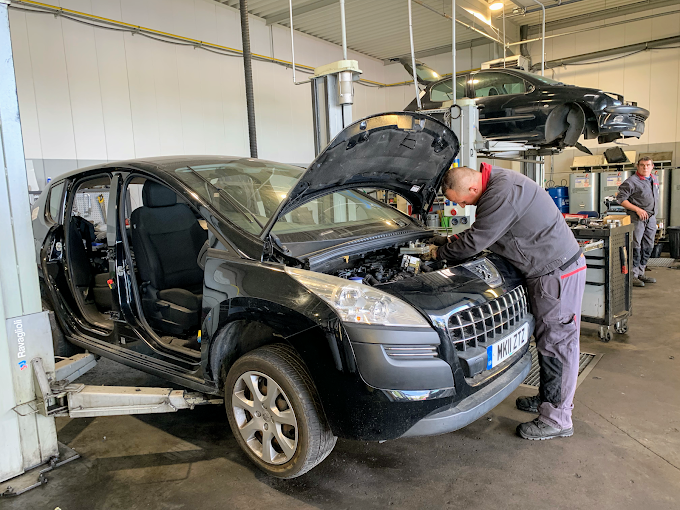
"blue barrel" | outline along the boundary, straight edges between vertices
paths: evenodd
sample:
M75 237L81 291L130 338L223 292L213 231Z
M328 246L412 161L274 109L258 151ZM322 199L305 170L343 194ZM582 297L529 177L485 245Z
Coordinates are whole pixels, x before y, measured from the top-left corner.
M558 187L548 188L547 191L562 214L563 213L569 213L569 209L568 186L560 186Z

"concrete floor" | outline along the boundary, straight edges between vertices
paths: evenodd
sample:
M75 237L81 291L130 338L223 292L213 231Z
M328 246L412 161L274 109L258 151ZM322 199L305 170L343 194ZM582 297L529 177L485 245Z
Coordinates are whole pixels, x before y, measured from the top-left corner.
M70 420L58 419L59 439L81 453L81 458L48 475L50 483L12 500L0 500L1 509L63 510L94 509L200 509L409 508L638 509L676 509L680 507L680 326L678 299L680 270L656 269L650 274L660 282L634 291L635 312L628 335L616 335L610 344L599 342L594 327L584 327L581 351L605 354L577 391L574 414L575 436L540 443L521 440L515 434L516 425L533 417L514 408L515 398L526 390L519 390L489 414L463 430L437 437L391 441L381 444L340 440L328 459L310 473L288 482L270 478L253 468L232 437L222 408L201 408L176 414ZM91 384L166 385L160 380L104 360L81 380Z

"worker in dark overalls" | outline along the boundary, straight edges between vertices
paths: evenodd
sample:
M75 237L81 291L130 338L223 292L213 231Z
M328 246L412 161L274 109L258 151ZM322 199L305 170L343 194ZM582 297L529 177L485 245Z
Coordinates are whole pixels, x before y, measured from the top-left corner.
M656 283L656 279L645 276L645 268L654 247L655 236L657 228L656 220L659 204L659 180L652 172L654 165L651 157L642 157L638 160L636 173L621 184L618 191L617 200L623 207L627 209L634 227L633 238L633 263L632 273L634 286L644 287L646 283Z
M538 418L517 427L518 434L525 439L542 440L573 435L572 414L579 364L579 343L581 304L585 285L585 259L575 238L548 193L527 177L516 172L482 163L481 172L466 167L451 168L442 181L442 191L447 198L461 206L476 205L476 220L468 230L448 238L439 235L426 258L456 262L466 259L487 249L504 257L516 266L526 278L531 309L536 321L535 335L540 371L539 395L517 398L517 406L520 410L538 413Z

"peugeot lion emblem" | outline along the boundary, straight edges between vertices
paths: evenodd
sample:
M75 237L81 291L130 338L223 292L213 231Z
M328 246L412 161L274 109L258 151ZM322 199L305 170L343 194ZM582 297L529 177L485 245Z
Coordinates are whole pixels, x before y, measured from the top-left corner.
M502 278L499 272L493 264L488 259L482 259L463 264L464 267L483 280L491 287L496 287L502 283Z

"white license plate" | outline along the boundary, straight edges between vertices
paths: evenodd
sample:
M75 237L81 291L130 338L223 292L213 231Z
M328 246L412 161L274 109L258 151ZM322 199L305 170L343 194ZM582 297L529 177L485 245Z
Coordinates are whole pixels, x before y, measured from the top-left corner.
M515 353L528 342L529 336L529 324L525 323L520 329L497 342L487 347L487 369L491 369L496 366Z

